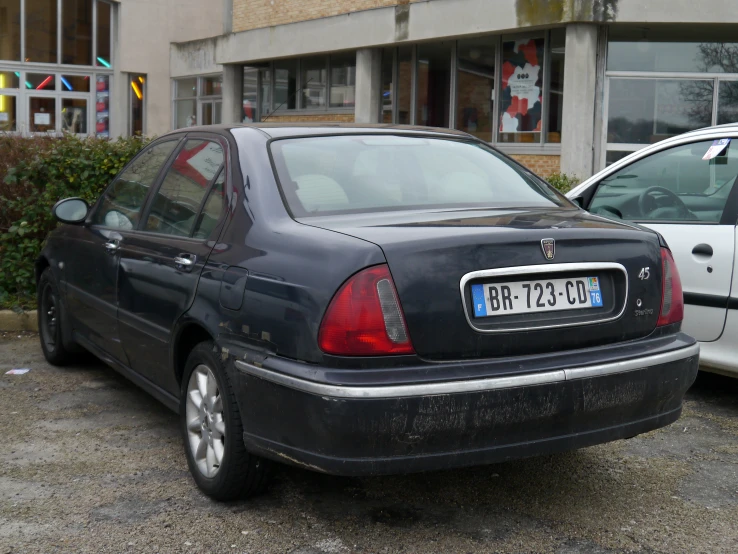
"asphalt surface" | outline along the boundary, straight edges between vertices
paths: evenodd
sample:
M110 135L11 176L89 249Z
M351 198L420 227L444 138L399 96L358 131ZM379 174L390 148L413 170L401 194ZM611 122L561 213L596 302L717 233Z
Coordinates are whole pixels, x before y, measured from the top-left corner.
M35 336L0 335L0 553L103 552L288 552L294 554L428 552L542 552L569 553L652 552L667 553L738 552L738 380L703 373L689 393L683 417L670 427L635 438L564 454L478 468L407 476L359 479L331 477L284 467L269 494L250 500L221 505L198 492L187 470L175 415L114 372L94 360L76 367L60 369L45 364ZM5 375L11 368L31 368L27 375Z

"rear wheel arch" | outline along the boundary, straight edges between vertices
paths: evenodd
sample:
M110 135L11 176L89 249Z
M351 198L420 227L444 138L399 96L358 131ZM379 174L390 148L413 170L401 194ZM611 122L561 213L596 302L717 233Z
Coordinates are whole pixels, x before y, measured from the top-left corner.
M207 341L215 341L213 335L197 322L187 322L177 332L173 347L173 366L177 383L181 387L182 378L187 360L191 352L200 344Z

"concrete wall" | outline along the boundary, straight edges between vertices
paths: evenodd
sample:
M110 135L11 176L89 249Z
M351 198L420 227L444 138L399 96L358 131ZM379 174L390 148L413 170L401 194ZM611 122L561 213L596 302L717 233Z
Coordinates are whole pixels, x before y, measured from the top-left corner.
M422 0L265 0L231 0L233 5L233 19L232 30L235 32L321 18L382 7L406 4Z
M112 123L114 135L126 133L128 88L127 73L142 73L147 75L146 131L148 135L159 135L171 130L171 116L170 43L179 42L223 34L223 0L120 0L118 8L118 43L116 51L118 56L115 61L116 81L114 102L116 107ZM212 68L204 61L202 67ZM200 54L207 57L207 50ZM208 52L213 55L213 47Z

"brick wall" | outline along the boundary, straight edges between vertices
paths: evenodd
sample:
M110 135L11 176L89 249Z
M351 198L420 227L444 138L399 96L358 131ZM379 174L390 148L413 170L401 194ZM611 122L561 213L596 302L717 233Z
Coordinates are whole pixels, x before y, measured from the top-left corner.
M334 114L302 114L297 113L293 114L289 114L269 116L266 123L273 122L326 122L349 123L353 123L355 120L354 114L350 113Z
M545 178L552 174L560 171L560 156L556 155L511 155L511 157L538 175Z
M315 19L371 9L409 3L422 0L233 0L233 32L241 31L284 24Z

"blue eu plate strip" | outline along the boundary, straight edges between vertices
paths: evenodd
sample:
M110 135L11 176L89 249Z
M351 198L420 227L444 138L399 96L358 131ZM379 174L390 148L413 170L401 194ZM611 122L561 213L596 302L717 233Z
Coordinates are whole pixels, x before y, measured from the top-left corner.
M484 296L484 289L483 285L479 284L471 285L472 292L472 296L474 304L474 313L475 317L482 317L487 315L486 304Z

